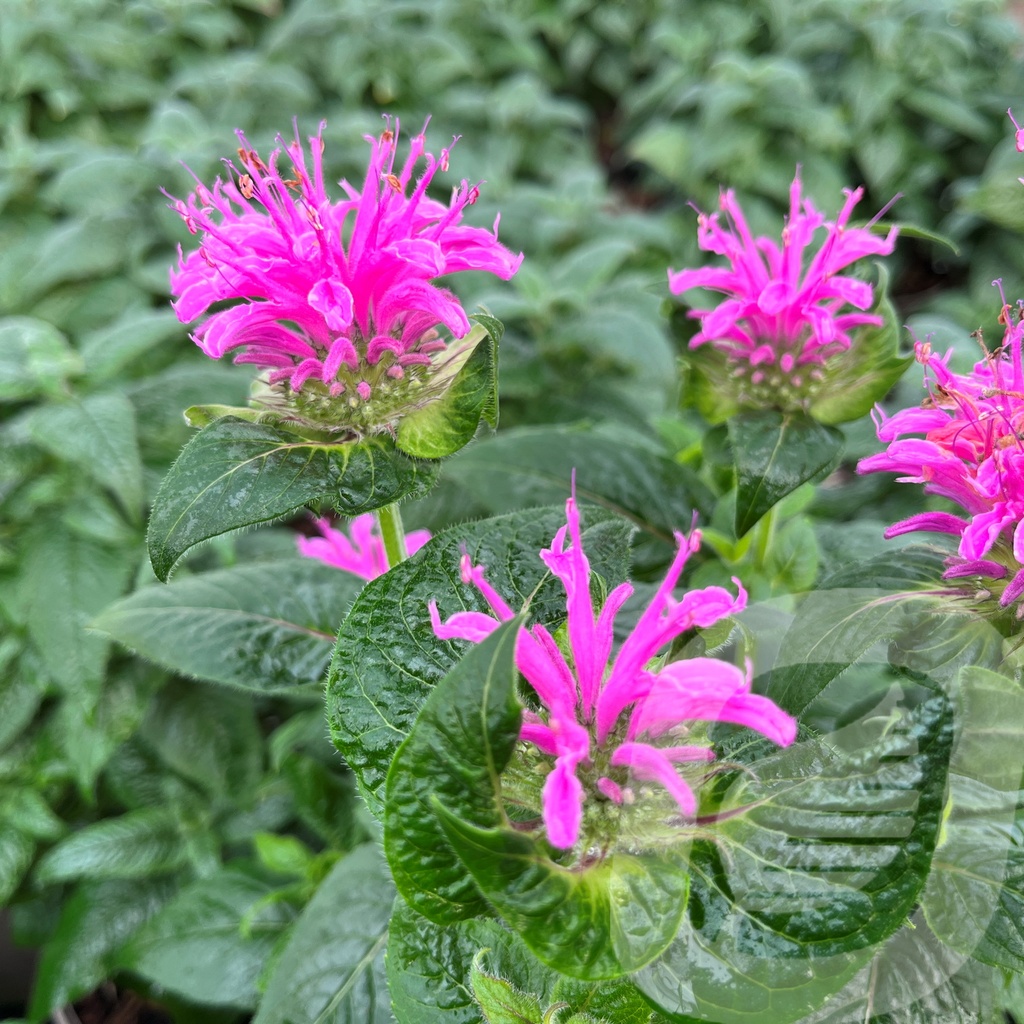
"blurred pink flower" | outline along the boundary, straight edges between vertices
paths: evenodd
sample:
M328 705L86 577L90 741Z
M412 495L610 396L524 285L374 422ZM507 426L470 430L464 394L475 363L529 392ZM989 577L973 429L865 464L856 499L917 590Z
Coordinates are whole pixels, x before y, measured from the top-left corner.
M566 589L568 661L552 634L541 623L519 631L516 648L516 665L543 705L542 713L525 710L520 738L555 760L542 789L543 819L550 843L566 850L578 842L586 793L578 772L579 765L594 766L586 774L606 800L621 804L630 798L625 788L629 779L659 782L673 796L682 815L696 815L696 796L677 766L714 760L714 752L707 746L677 744L691 722L729 722L755 729L780 745L789 745L796 736L796 722L767 698L750 693L750 671L712 658L694 658L651 669L651 661L670 641L692 627L707 627L745 607L746 593L737 581L737 597L717 586L693 591L676 600L672 594L688 557L700 544L696 530L688 539L677 533L679 548L666 577L630 635L612 659L613 626L616 615L634 590L628 582L614 588L596 617L591 599L589 563L582 547L579 516L574 496L566 502L567 523L539 556ZM477 587L494 613L459 612L442 622L433 600L429 607L435 635L479 642L515 614L485 578L483 568L462 557L462 580Z
M211 190L199 181L186 201L174 200L174 207L201 244L170 271L175 310L181 322L191 322L222 302L232 302L203 319L192 338L213 359L235 351L235 363L252 363L268 372L268 382L320 402L343 396L351 408L401 392L400 398L423 384L446 345L438 328L462 339L471 326L456 296L430 282L439 276L479 269L508 280L522 262L497 241L497 220L492 231L460 224L464 210L477 200L478 187L462 180L446 206L425 195L437 171L448 169L450 149L443 149L437 158L426 152L424 134L413 136L405 162L397 168L398 122L376 138L369 137L370 161L361 192L342 180L345 198L332 202L324 186L322 123L307 156L298 138L288 143L277 137L291 164L290 178L278 171L279 148L264 162L240 132L239 166L228 160L228 181L216 180ZM426 162L421 177L413 179L419 161Z
M917 358L926 368L926 385L930 392L920 408L902 410L889 417L879 408L875 417L878 439L888 443L887 451L862 459L857 473L899 472L901 482L923 484L924 493L943 496L961 507L966 518L946 512L924 512L892 525L884 532L887 538L918 531L948 534L959 537L958 556L949 560L945 579L979 576L990 579L1004 608L1024 595L1024 387L1021 351L1023 327L1012 322L1012 310L1004 303L1001 321L1006 327L1002 346L993 353L986 353L969 374L954 374L947 366L948 358L935 355L927 342L915 344Z
M348 534L332 526L329 519L321 518L314 520L320 536L308 538L301 536L297 538L298 549L302 555L320 560L326 564L370 580L374 579L388 571L389 567L383 540L379 535L376 517L370 513L353 518L349 523ZM428 530L411 531L405 538L406 550L409 555L413 554L432 538Z
M709 343L724 354L733 373L742 380L746 398L757 404L798 404L823 378L822 366L851 346L851 330L867 325L881 325L881 317L863 312L873 305L873 286L838 272L867 255L886 255L893 251L897 232L894 227L884 238L867 229L847 226L864 189L846 190L846 202L835 221L827 221L801 193L801 180L797 174L790 189L790 210L780 245L766 236L754 238L732 190L722 192L719 204L729 226L721 226L718 213L697 215L699 248L727 258L729 266L669 271L669 288L675 295L696 287L721 292L728 297L713 309L693 310L689 315L700 320L701 328L689 343L693 348ZM826 233L821 246L807 256L815 235L822 227Z

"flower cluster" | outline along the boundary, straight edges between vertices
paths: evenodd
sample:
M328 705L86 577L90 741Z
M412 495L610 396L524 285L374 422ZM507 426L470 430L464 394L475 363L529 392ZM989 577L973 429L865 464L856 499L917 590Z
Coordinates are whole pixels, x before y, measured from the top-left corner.
M384 542L379 534L377 519L371 512L354 518L350 521L348 534L332 526L329 519L319 517L314 523L320 536L297 538L298 549L302 555L320 560L326 564L369 580L374 579L388 571L389 565ZM432 538L430 532L425 530L411 531L405 538L406 551L411 556Z
M851 330L867 325L881 325L882 318L866 312L873 304L873 286L838 272L865 256L891 254L897 237L895 227L884 238L867 228L850 228L847 223L864 190L846 191L846 201L835 221L828 221L802 194L799 174L791 185L789 214L780 245L768 237L754 237L732 190L723 191L719 204L729 226L719 224L719 213L698 215L699 248L725 257L731 266L668 271L670 288L675 295L697 287L724 293L728 297L712 310L695 310L690 313L702 325L689 344L693 347L710 344L723 353L741 404L759 407L802 408L815 396L825 376L824 365L851 346ZM809 259L806 254L819 228L825 228L825 240Z
M901 482L924 484L925 493L943 496L960 506L967 518L944 512L922 512L886 529L887 539L920 530L959 537L958 556L950 559L944 578L984 577L1004 608L1016 602L1024 593L1024 373L1021 350L1024 327L1012 319L1012 310L1004 303L1001 319L1005 327L1003 344L993 353L987 352L968 375L951 372L947 359L933 353L928 342L915 344L917 359L925 366L928 395L920 408L902 410L889 417L878 409L875 420L879 439L888 444L886 451L861 460L857 472L901 472Z
M757 730L779 745L789 745L796 736L796 722L765 697L751 694L750 670L703 656L656 667L650 663L671 640L693 627L705 628L744 608L747 595L738 581L736 598L719 586L693 591L677 601L672 594L689 555L699 547L699 533L677 537L679 548L666 577L633 630L612 659L613 627L616 615L634 591L628 582L614 588L597 616L592 605L589 564L581 542L579 515L574 497L567 500L567 523L539 556L566 589L568 658L543 624L520 630L515 653L517 667L539 698L542 712L525 711L520 738L555 760L542 789L542 814L549 841L560 850L574 847L580 836L586 792L580 777L583 769L600 796L618 805L633 799L629 780L657 782L669 791L682 815L694 816L697 804L693 789L680 772L680 766L705 764L716 756L707 745L679 743L694 722L729 722ZM442 623L435 602L429 605L435 635L479 642L515 614L484 577L484 569L463 556L462 581L475 585L494 613L460 612Z
M522 262L497 241L497 221L493 231L461 225L463 211L477 199L479 188L463 180L446 206L425 194L437 171L448 169L450 150L443 149L438 158L426 152L424 134L413 137L405 163L397 167L398 124L369 141L372 153L361 192L342 181L346 198L332 202L324 185L322 131L310 138L308 157L299 140L277 140L291 163L290 177L278 170L279 148L264 162L240 132L239 164L226 160L229 176L208 188L200 182L185 201L174 200L174 207L201 244L170 272L175 311L182 322L191 322L222 302L237 303L212 313L196 329L193 340L213 359L234 351L236 362L253 364L268 371L267 381L285 404L321 426L367 433L385 429L401 414L436 397L430 385L449 352L439 328L461 339L471 326L456 296L431 283L435 278L465 270L483 270L508 280ZM422 159L426 168L417 180L413 173Z

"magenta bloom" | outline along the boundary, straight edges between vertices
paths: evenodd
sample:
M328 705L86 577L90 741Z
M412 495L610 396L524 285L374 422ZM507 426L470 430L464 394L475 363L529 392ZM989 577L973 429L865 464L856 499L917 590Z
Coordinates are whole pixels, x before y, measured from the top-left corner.
M298 139L289 143L277 137L291 164L290 177L278 171L279 148L264 163L240 131L239 165L227 160L228 181L216 180L211 190L200 182L184 202L175 199L175 208L201 243L170 272L175 311L182 322L191 322L222 302L235 303L206 317L193 334L195 342L213 359L233 351L236 363L252 363L267 371L266 382L293 396L304 413L323 422L349 408L345 428L383 429L403 410L432 397L428 384L447 352L443 332L462 339L471 326L456 296L432 283L435 278L467 270L484 270L508 280L522 262L497 241L497 221L492 231L460 224L464 210L478 198L478 187L462 180L446 206L425 194L437 171L447 171L450 149L443 149L438 159L426 152L423 133L412 138L405 163L397 167L398 124L369 141L372 153L361 192L341 181L345 197L333 202L326 192L322 163L322 130L311 138L308 157ZM418 180L413 175L421 159L426 164Z
M329 519L321 518L314 521L320 536L311 538L297 537L298 549L302 555L320 560L326 564L370 580L386 573L389 567L383 539L379 536L377 519L371 512L354 518L350 521L348 534L332 526ZM431 533L425 530L411 531L405 538L406 550L410 556L431 539Z
M555 760L543 786L543 818L549 841L560 850L574 847L580 835L586 791L579 774L582 765L601 797L619 805L632 798L626 785L630 780L658 782L668 790L685 817L696 814L696 796L678 767L713 760L714 753L707 745L679 744L692 722L729 722L755 729L782 746L793 742L797 723L767 698L750 693L750 671L710 658L694 658L651 669L651 661L670 641L692 627L707 627L745 607L746 594L739 582L736 598L718 586L690 592L677 601L672 593L689 555L700 545L697 531L688 539L677 533L679 549L666 577L633 631L612 658L614 618L634 589L626 582L613 590L597 616L591 601L589 564L582 547L579 516L574 497L566 505L567 523L539 556L566 589L567 633L571 657L567 660L550 632L541 623L520 630L516 647L516 666L540 699L543 712L525 711L520 738ZM464 555L461 579L476 586L494 613L459 612L442 623L435 602L429 604L435 635L479 642L515 613L485 579L483 566L474 566Z
M925 512L895 524L884 532L887 538L918 531L949 534L959 538L958 557L950 560L945 579L979 576L990 579L1004 608L1024 595L1024 373L1021 354L1023 326L1012 323L1010 308L1004 304L1001 320L1006 325L1003 346L980 361L968 375L950 372L946 359L933 354L927 342L915 345L918 360L925 365L929 394L921 408L905 409L888 418L879 408L875 421L879 440L889 443L886 451L861 460L858 473L887 471L901 473L900 482L924 484L924 492L945 497L962 508L964 517L945 512Z
M838 272L865 256L892 253L897 233L894 228L883 238L864 228L849 228L848 221L864 189L846 190L846 202L835 221L827 221L801 193L801 181L798 174L791 185L789 214L780 245L768 237L753 237L732 190L723 191L719 203L729 225L720 225L718 213L698 215L699 248L726 257L730 267L707 267L669 272L669 289L676 295L693 288L705 288L724 293L728 297L712 310L693 310L689 316L700 319L701 327L689 344L694 348L709 343L724 354L728 365L740 383L740 401L757 406L801 407L812 397L824 377L823 368L828 361L851 347L851 331L866 325L881 325L881 318L865 312L873 303L873 286ZM822 244L808 256L815 235L822 227L826 233Z

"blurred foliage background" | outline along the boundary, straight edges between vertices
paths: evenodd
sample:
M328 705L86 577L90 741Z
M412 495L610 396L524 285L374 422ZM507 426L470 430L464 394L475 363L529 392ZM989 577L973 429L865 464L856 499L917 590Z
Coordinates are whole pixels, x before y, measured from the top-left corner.
M684 460L698 428L681 406L676 365L693 327L667 293L665 270L698 263L694 210L714 208L720 186L734 186L757 228L777 234L796 165L820 209L838 210L842 188L865 184L864 219L902 194L890 217L948 235L958 250L907 234L889 268L901 321L970 356L969 331L994 324L999 302L990 282L1001 276L1011 299L1024 294L1023 206L1007 106L1024 104L1021 28L995 0L27 0L0 3L0 878L17 940L44 952L27 1013L34 1021L114 975L155 992L184 1019L234 1020L259 1004L259 979L332 862L372 832L356 809L351 782L325 737L318 679L353 587L321 573L303 593L293 530L276 527L213 544L178 574L269 567L257 583L236 573L217 584L240 606L254 587L297 593L328 640L311 648L309 685L286 688L240 678L190 666L198 681L131 655L88 627L106 606L154 582L143 548L148 501L189 434L180 413L190 403L244 403L250 372L203 358L168 306L167 269L188 234L158 189L180 196L234 152L236 128L264 153L277 133L312 133L323 118L330 174L360 182L367 157L362 134L379 132L384 111L413 133L430 116L429 149L459 134L449 178L486 181L471 220L488 225L500 209L502 241L528 258L509 286L474 278L458 287L468 309L482 303L507 324L501 356L502 428L594 420L610 437L642 434ZM827 554L830 521L891 500L888 481L869 479L817 500L804 527ZM483 509L454 459L440 488L409 519L438 528ZM848 429L849 464L874 443L867 423ZM198 952L189 935L201 926L215 937Z

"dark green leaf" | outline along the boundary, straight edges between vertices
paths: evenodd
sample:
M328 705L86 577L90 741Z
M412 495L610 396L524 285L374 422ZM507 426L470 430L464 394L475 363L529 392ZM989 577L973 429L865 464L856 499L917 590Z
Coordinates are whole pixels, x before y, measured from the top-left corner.
M666 955L633 979L645 994L666 1012L727 1024L768 1020L780 1024L801 1019L856 974L911 913L925 883L940 828L953 734L951 707L941 695L912 706L923 694L916 689L902 693L895 689L861 719L819 740L810 740L763 757L748 753L752 772L734 773L712 806L701 806L720 819L713 827L717 844L697 842L691 858L692 884L688 920Z
M22 401L41 394L52 395L59 394L66 378L81 371L81 361L60 332L46 321L29 317L8 317L0 321L0 402Z
M620 436L586 427L515 428L474 444L445 466L445 472L493 513L556 502L567 498L574 469L578 497L616 512L669 543L674 531L688 527L694 508L708 514L714 499L692 471L668 458L654 443L626 432Z
M365 581L311 559L289 559L207 573L141 589L106 609L92 624L131 649L175 672L262 693L287 692L299 687L317 687L322 683L338 627Z
M431 799L438 798L462 816L490 827L505 820L499 800L500 778L518 739L521 711L514 692L518 675L514 661L515 642L522 619L507 623L481 644L475 646L431 692L410 733L396 753L387 776L384 825L385 851L398 889L409 904L426 917L441 924L486 913L487 905L464 866L454 857L432 809Z
M49 884L77 878L140 878L170 872L185 863L187 852L185 839L180 835L178 823L172 812L162 809L151 809L131 812L88 825L66 838L48 851L36 866L35 879L41 884Z
M431 463L413 460L398 452L390 441L380 437L358 443L336 443L308 440L266 424L256 424L229 417L215 421L192 438L168 473L155 500L147 538L155 574L164 581L178 560L199 543L227 532L281 518L310 503L322 504L348 516L370 511L406 497L420 496L429 488L437 468Z
M552 862L536 839L508 828L479 828L448 812L436 798L432 803L448 839L491 904L541 961L570 976L595 981L616 978L636 971L664 951L676 934L686 905L689 877L680 865L653 855L643 856L615 853L585 870L570 871Z
M291 915L280 903L266 902L253 918L248 912L272 891L267 883L229 867L208 878L201 879L184 888L134 935L117 958L117 964L194 1003L254 1009L260 999L256 983Z
M14 828L10 821L3 821L0 833L0 905L5 905L18 888L30 867L36 847L34 840L23 832Z
M428 403L422 408L403 417L398 426L396 445L400 450L413 457L436 459L450 455L463 448L473 437L482 418L493 427L497 425L498 398L497 387L497 349L503 330L501 323L492 317L479 314L473 317L479 324L466 338L451 347L451 354L436 383L446 388L442 397Z
M0 752L17 738L33 719L42 700L43 695L37 681L29 678L11 665L3 665L0 676L0 705L5 710L0 722Z
M110 975L113 956L137 929L160 908L174 890L171 880L132 880L82 881L62 906L56 933L44 948L33 991L29 1014L34 1021L48 1018L52 1012L91 990Z
M465 525L441 534L416 555L367 585L355 602L340 631L328 680L328 717L333 741L355 773L368 806L376 816L382 816L384 783L390 764L432 688L456 665L461 649L434 637L427 605L436 600L442 619L468 608L484 611L487 607L476 591L459 580L459 564L463 548L474 562L486 566L488 580L514 609L522 605L549 575L538 555L566 520L562 509L530 510ZM613 586L620 582L630 533L627 525L597 510L584 508L584 540L593 569ZM539 621L559 624L565 617L565 590L551 582L532 599L532 615Z
M384 971L384 952L394 892L385 861L376 846L364 845L337 863L300 916L291 935L267 979L265 994L252 1024L294 1024L298 1021L320 1024L390 1024L391 1014Z
M736 475L737 493L735 520L736 535L741 538L780 500L836 463L843 448L843 436L839 431L821 424L802 413L783 413L772 410L741 413L727 421Z

